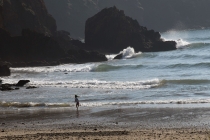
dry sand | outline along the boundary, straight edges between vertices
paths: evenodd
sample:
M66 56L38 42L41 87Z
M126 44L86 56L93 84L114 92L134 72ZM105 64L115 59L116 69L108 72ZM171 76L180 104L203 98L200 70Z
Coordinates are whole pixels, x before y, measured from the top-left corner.
M206 108L123 108L125 109L119 108L112 109L106 108L102 109L84 109L78 111L66 109L60 110L54 109L38 111L29 111L5 112L0 114L0 139L16 140L21 139L58 139L83 140L94 139L120 139L124 140L126 139L159 140L157 139L165 140L176 139L180 140L184 139L206 140L210 139L209 119L210 109Z
M58 130L47 131L41 130L43 131L37 130L30 131L24 130L18 130L6 132L1 132L0 139L14 140L23 139L29 140L36 139L36 140L41 139L54 139L58 140L60 139L81 140L79 139L83 140L94 139L92 140L101 139L113 139L120 140L118 139L127 140L125 139L130 140L136 139L143 140L170 140L174 139L181 140L193 140L191 139L200 140L209 140L210 138L210 130L194 129L154 129L126 130L110 130L100 129L100 127L96 130L76 130L78 129L62 130L58 129Z

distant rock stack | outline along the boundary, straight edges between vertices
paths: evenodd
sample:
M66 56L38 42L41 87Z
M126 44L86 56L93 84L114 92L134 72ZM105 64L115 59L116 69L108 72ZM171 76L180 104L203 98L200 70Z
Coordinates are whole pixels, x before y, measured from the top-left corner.
M164 42L165 41L161 40L161 35L153 30L149 30L145 27L140 26L138 22L127 16L125 16L124 11L120 10L119 11L116 7L112 7L110 8L106 8L94 16L90 18L86 21L85 32L85 42L88 47L88 48L102 52L109 53L117 53L126 48L129 46L133 47L136 51L149 52L164 51L175 50L176 48L176 42L172 41L168 41Z

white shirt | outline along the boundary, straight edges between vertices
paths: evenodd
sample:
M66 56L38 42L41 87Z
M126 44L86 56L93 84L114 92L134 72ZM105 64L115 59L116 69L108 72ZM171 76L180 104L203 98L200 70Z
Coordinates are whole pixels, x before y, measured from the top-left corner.
M75 102L79 102L78 98L76 96L75 101Z

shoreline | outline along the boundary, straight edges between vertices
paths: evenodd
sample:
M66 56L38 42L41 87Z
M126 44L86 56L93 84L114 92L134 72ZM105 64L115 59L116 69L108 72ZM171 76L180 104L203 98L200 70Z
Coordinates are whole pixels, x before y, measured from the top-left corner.
M36 139L40 137L47 139L53 138L58 139L68 139L72 138L83 139L124 139L122 138L131 139L139 138L146 139L167 139L174 138L183 139L202 138L200 139L210 138L210 120L208 116L210 115L210 108L117 108L113 109L107 108L86 109L82 110L82 106L79 111L73 110L67 108L62 110L58 109L35 111L20 111L13 114L5 114L1 112L0 117L0 139Z

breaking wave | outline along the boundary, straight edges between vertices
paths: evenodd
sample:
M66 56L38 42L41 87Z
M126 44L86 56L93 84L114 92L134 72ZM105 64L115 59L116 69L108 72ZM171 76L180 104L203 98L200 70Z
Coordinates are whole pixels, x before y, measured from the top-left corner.
M70 65L68 66L61 65L63 66L58 66L57 68L51 67L40 67L18 68L12 68L12 73L44 73L61 72L65 73L70 72L103 72L116 70L121 69L134 69L142 67L144 65L134 65L130 64L126 65L122 65L102 64L87 64L83 66Z
M184 39L178 39L176 40L163 38L164 41L175 41L177 43L176 47L177 49L181 49L185 47L190 45L191 43L188 42L183 40Z
M40 73L57 72L88 72L92 70L95 66L98 66L95 64L89 63L87 64L69 64L56 66L40 67L34 67L18 68L11 68L12 73Z
M129 82L127 81L107 81L89 80L82 80L64 81L34 81L30 83L31 85L38 86L48 86L61 87L78 88L85 88L102 89L146 89L153 88L157 87L161 85L161 81L158 79L152 79L154 80L138 81Z
M137 57L141 55L143 53L141 52L136 53L134 49L135 48L133 48L129 46L130 47L128 47L120 52L119 54L123 54L122 55L122 59L128 59ZM113 60L115 56L116 57L118 54L113 54L111 55L106 55L107 59L109 60Z
M142 54L142 52L140 52L136 53L134 49L135 48L133 48L129 46L129 47L125 49L121 52L119 53L122 53L123 57L123 59L135 58L136 57Z
M174 41L178 44L177 45L176 47L179 48L177 49L182 48L186 46L190 45L190 43L181 39L176 40Z
M210 103L210 99L188 99L184 100L185 99L181 100L160 100L142 101L118 101L120 102L115 101L95 102L83 102L80 104L84 107L104 106L107 105L130 105L153 104L189 104L201 104ZM4 101L0 102L0 107L13 107L20 108L37 107L47 107L52 108L69 107L75 107L75 103L71 102L72 103L45 103L27 102L7 102Z

